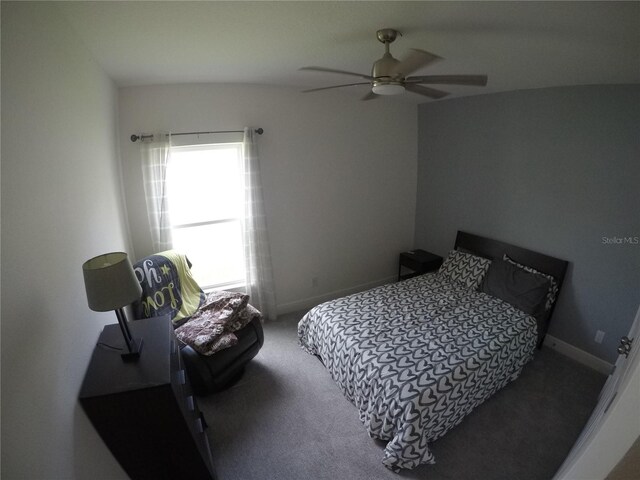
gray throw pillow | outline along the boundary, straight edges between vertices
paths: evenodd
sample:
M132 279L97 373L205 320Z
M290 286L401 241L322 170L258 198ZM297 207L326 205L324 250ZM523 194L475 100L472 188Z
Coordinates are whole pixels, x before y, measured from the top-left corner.
M480 290L485 293L504 300L525 313L538 317L544 315L546 302L550 284L549 279L538 273L529 272L507 261L494 260L482 282Z

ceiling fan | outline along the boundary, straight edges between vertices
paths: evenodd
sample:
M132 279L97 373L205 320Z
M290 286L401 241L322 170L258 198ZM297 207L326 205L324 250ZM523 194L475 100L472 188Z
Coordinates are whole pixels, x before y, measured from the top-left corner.
M441 85L445 84L460 85L483 86L487 85L487 75L442 75L408 76L413 72L442 58L425 50L411 49L410 53L402 60L395 59L389 52L389 46L401 33L394 29L386 28L377 31L377 38L385 47L385 54L373 64L371 75L367 75L353 72L313 66L300 68L301 70L325 72L356 76L367 81L304 90L304 93L358 85L371 85L371 91L361 99L364 100L374 99L379 95L392 95L404 93L405 90L436 99L442 98L450 93L425 86L425 84L432 84Z

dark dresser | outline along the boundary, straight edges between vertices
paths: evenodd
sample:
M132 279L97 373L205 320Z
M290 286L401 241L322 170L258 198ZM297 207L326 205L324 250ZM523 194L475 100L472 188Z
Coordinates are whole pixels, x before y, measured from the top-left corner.
M140 357L137 362L123 362L119 351L109 347L124 347L124 340L118 324L106 326L100 336L94 351L79 394L79 401L90 420L111 452L132 479L216 479L208 440L205 432L206 424L198 407L183 366L179 348L169 317L165 316L132 322L130 326L133 336L142 338L144 343Z

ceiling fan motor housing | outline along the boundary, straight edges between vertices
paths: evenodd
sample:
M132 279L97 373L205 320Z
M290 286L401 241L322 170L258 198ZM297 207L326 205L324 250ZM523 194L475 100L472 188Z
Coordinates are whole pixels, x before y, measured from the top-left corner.
M376 80L391 81L402 81L403 79L401 74L394 74L392 73L399 62L398 60L392 57L390 53L385 53L382 57L373 64L371 76Z

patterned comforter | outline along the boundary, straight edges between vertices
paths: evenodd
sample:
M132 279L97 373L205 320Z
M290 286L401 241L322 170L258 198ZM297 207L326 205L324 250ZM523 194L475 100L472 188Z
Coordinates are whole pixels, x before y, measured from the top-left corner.
M384 452L383 464L394 471L404 468L413 468L422 463L435 463L427 443L439 438L456 425L477 406L518 376L526 363L532 359L537 337L535 320L503 301L470 289L439 274L428 274L405 281L386 285L319 305L307 313L298 324L299 341L304 350L320 358L346 397L359 409L360 418L371 436L388 442Z

